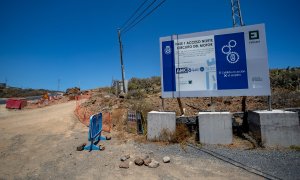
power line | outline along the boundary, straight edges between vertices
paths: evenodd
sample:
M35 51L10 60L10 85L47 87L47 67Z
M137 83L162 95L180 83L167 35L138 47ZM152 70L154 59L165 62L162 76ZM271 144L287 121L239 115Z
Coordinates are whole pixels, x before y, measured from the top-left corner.
M128 23L130 24L125 27L126 28L121 29L121 31L124 31L133 24L134 24L136 20L138 20L151 6L158 0L155 0L153 1L140 13L138 15L135 19L130 22L132 23Z
M122 25L120 29L123 29L124 27L136 14L143 6L148 0L145 0L135 11L127 21Z
M167 0L164 0L162 1L155 7L149 12L138 21L134 24L125 30L124 30L123 34L124 34L134 27L140 22L152 13L166 1Z
M164 0L160 2L160 3L144 16L142 17L140 16L144 15L144 13L158 0L153 0L143 11L136 16L136 18L135 16L145 4L148 0L145 0L136 10L131 16L123 25L121 29L118 29L118 36L120 52L120 59L122 78L123 88L123 92L126 93L125 88L125 78L123 58L123 47L121 37L121 32L125 31L123 32L125 33L129 31L129 30L135 26L145 18L151 14L153 12L167 0ZM132 19L134 16L135 18L132 21Z

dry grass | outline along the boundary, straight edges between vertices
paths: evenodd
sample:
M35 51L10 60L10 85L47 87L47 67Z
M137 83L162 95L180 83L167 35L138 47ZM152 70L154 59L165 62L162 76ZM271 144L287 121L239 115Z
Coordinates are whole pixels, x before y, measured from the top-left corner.
M118 131L123 131L125 129L126 125L126 110L124 109L113 109L112 114L112 119L113 127Z

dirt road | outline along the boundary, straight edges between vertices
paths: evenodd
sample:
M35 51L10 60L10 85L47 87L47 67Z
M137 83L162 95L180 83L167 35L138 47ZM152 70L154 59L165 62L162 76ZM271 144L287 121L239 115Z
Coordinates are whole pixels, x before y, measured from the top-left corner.
M167 152L171 159L171 163L167 164L163 164L162 159L166 152L164 151L165 147L153 144L149 145L139 144L131 140L119 140L112 135L113 140L103 142L106 148L105 151L81 152L76 151L76 146L83 142L87 142L87 134L88 128L81 124L74 115L75 102L69 102L38 109L17 111L13 110L6 110L2 104L0 108L0 179L202 179L254 179L261 178L243 170L220 161L205 154L192 155L189 149L184 151L178 146L173 146L171 152ZM139 155L149 154L156 160L160 162L160 166L156 169L152 169L145 166L139 167L130 162L130 169L120 169L119 166L121 156L128 153L133 157ZM129 161L133 161L132 157Z

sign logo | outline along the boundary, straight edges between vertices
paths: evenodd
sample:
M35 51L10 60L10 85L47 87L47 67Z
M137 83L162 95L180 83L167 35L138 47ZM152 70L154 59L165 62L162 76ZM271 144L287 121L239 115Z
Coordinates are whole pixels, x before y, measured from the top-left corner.
M259 31L257 30L253 31L249 31L249 40L254 40L259 39Z
M172 51L170 46L166 46L164 50L165 54L170 55Z
M181 68L176 68L176 74L182 74L191 72L191 68L185 67Z
M239 54L237 52L233 52L230 50L232 50L231 48L235 47L237 44L238 43L234 40L230 40L228 43L228 45L224 45L222 48L222 53L227 55L227 57L226 58L229 63L233 64L237 62L238 62L239 58Z

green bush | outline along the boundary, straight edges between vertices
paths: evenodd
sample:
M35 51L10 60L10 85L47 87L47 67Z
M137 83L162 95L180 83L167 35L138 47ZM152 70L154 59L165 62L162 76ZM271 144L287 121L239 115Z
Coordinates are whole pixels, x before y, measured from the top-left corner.
M289 68L289 67L285 69L276 69L270 70L270 75L271 87L274 88L282 88L292 90L296 90L299 88L300 80L300 69L299 67Z
M128 87L129 94L131 91L133 95L139 95L144 92L148 94L151 94L155 93L160 92L161 81L160 77L154 76L155 77L147 78L132 78L129 80Z

